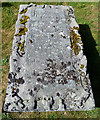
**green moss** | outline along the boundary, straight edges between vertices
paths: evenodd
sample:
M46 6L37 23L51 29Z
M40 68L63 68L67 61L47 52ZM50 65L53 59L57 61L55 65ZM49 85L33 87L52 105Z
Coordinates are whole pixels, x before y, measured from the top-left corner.
M23 14L22 18L24 19L20 19L20 24L24 24L28 21L26 20L29 19L29 16L24 16Z
M26 8L22 10L19 14L22 14L27 12L27 8Z

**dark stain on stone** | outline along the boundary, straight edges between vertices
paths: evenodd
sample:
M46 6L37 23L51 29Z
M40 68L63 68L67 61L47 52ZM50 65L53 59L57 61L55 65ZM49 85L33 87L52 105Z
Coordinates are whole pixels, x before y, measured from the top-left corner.
M64 99L62 99L62 103L64 106L65 111L66 109L66 104L64 103Z
M15 82L15 77L17 74L13 72L11 72L10 74L9 72L8 79L10 79L10 81L8 83L10 84Z
M38 108L37 107L37 102L35 98L34 103L34 109Z
M28 40L32 43L34 42L30 39Z
M59 19L60 18L56 17L56 21L58 24Z
M45 100L46 100L45 96L44 99Z
M9 73L8 78L11 79L12 79L12 75L13 74Z
M38 88L34 87L34 91L38 90L36 89Z
M53 63L53 60L49 58L49 59L46 60L49 61L52 63Z
M26 111L28 111L28 107L26 107Z
M60 93L58 92L55 94L58 96L60 96Z
M15 62L18 60L14 59L12 60Z
M23 84L25 82L22 76L21 78L17 79L14 80L19 84Z
M17 93L13 91L12 92L12 97L18 96L17 95Z
M19 111L15 108L17 107L14 107L10 110L13 111Z
M59 80L58 81L59 84L63 84L63 85L68 83L68 82L66 78L63 78Z
M52 37L55 35L51 34Z
M78 80L76 76L73 76L73 81L74 79L77 83L78 81Z
M8 95L8 93L5 94Z
M74 71L73 70L69 70L71 71L68 71L68 76L69 76L73 75Z
M12 103L7 103L6 105L5 103L5 108L8 109L8 108L11 104Z
M51 96L52 98L52 103L50 105L50 109L51 111L54 103L54 101L53 96Z
M40 76L40 74L35 72L35 69L32 74L32 75L36 76Z
M30 79L31 79L31 76L26 77Z
M50 100L50 98L47 99Z
M50 63L48 63L47 66L48 68L50 65Z
M72 8L69 9L70 14L74 14Z
M41 78L37 78L37 81L40 82L43 80Z
M48 81L42 81L43 84L46 85L48 84Z
M45 6L44 4L42 8L45 8Z
M72 64L71 63L69 60L68 65L68 66Z
M16 89L16 93L19 93L19 89Z
M27 90L30 91L30 89Z
M20 72L20 69L22 68L18 67L16 71L19 72Z
M17 92L12 91L12 97L15 97L15 95L18 99L18 101L16 101L17 106L19 101L23 106L21 107L22 109L25 108L25 104L23 103L23 99L19 96Z
M29 93L30 96L33 96L33 92L32 89Z
M25 52L21 53L19 52L19 48L17 48L17 51L16 51L20 57L24 57L22 56L26 53Z
M66 38L66 36L62 35L61 35L65 40Z
M65 68L66 68L66 64L63 62L61 62L62 67Z
M54 69L50 72L54 73L52 74L56 74L57 71Z
M51 83L51 84L55 82L55 80L53 79L48 82Z

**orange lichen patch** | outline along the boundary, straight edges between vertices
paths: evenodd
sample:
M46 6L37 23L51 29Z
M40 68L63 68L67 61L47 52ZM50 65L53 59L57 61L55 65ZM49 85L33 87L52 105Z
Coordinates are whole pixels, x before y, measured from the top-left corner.
M28 21L26 20L29 19L29 16L24 16L23 14L22 19L20 19L20 23L23 24L24 24Z
M18 36L25 35L25 32L27 32L27 28L24 26L23 28L19 28L19 33L15 34L15 36L20 35Z
M27 12L27 8L26 8L22 10L19 14L22 14Z

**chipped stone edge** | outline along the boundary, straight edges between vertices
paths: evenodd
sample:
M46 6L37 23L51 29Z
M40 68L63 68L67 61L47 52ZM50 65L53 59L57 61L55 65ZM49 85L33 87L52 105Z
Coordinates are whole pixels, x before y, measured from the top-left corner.
M79 34L81 43L79 43L79 45L81 48L81 50L80 50L78 55L74 55L76 54L72 51L74 50L71 50L72 57L72 61L74 61L75 58L78 57L80 61L80 64L85 65L84 66L84 67L82 71L80 71L86 73L87 69L87 59L85 55L83 53L83 43L81 39L81 37L79 33L78 31L79 29L79 25L78 24L76 21L76 20L73 8L72 6L69 6L70 10L71 8L73 12L73 14L67 13L69 14L69 18L68 19L70 18L70 21L67 20L69 23L70 30L71 32L72 28L73 30L78 36ZM88 99L87 104L89 104L90 105L91 103L91 107L90 108L86 108L86 110L82 109L82 112L83 111L96 109L95 108L95 102L92 90L91 85L90 79L89 78L89 74L86 74L86 75L88 79L89 86L91 95L90 96ZM77 71L78 70L81 68L79 67L77 67ZM78 28L78 29L74 29L73 28L74 28L74 27ZM80 110L77 111L81 111L81 108ZM80 66L82 65L80 65L78 65ZM83 81L84 83L84 80Z

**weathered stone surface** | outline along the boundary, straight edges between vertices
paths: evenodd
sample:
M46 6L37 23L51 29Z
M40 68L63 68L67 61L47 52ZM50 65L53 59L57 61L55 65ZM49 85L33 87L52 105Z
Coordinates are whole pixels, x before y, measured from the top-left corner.
M88 73L86 72L87 62L85 55L83 55L83 44L81 40L81 37L78 32L79 27L75 19L73 8L70 6L64 6L42 5L37 5L31 4L29 5L21 5L19 10L18 19L15 26L16 29L12 49L12 54L10 57L10 70L8 78L8 82L6 94L4 107L4 111L15 112L19 111L21 112L44 111L55 111L76 110L92 110L95 106L92 92Z

